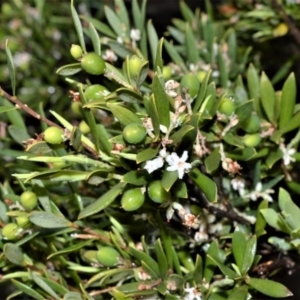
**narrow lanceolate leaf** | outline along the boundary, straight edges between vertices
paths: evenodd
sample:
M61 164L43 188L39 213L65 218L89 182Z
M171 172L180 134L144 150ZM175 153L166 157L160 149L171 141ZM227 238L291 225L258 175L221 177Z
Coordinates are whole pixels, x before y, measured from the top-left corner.
M142 124L142 120L134 113L128 109L123 107L118 104L112 104L108 106L115 118L117 118L122 125L125 126L134 123Z
M194 113L198 111L200 108L202 104L205 99L206 93L207 88L210 77L210 76L212 72L210 69L206 74L201 84L199 92L194 104L193 111Z
M14 97L15 96L16 90L16 81L15 70L14 66L13 59L10 49L8 47L8 40L6 40L5 49L6 54L7 58L7 62L10 76L11 84Z
M241 270L245 255L245 250L247 246L247 241L245 235L245 234L240 231L236 231L233 233L232 242L232 248L235 261L237 266L238 266L239 270Z
M195 38L191 27L189 24L186 24L186 42L187 56L189 63L196 64L199 60L199 56Z
M159 42L157 46L156 54L155 65L155 69L156 71L158 66L162 71L163 66L162 51L163 44L164 42L164 38L161 38L159 41Z
M284 124L280 130L281 133L283 134L293 130L299 127L300 127L300 111L298 111L293 117Z
M295 78L294 73L291 73L289 77L286 80L283 87L282 91L281 100L281 104L279 122L279 128L281 129L284 125L288 123L288 122L291 118L293 114L296 100L296 82Z
M150 19L147 24L147 28L148 38L150 46L150 51L152 56L152 60L154 63L156 54L158 43L158 36L156 31Z
M129 18L128 13L126 7L124 3L124 0L115 0L115 11L117 14L120 20L121 21L126 32L129 33L129 29L130 25L129 22Z
M154 99L156 106L159 118L159 124L162 125L166 126L168 129L170 122L170 113L169 102L169 98L164 89L159 79L157 74L155 74L152 85L152 87L154 95Z
M24 261L23 254L21 248L14 244L10 243L6 243L4 246L3 252L7 260L8 260L12 263L19 266L23 266L24 265Z
M43 290L53 298L56 299L60 299L60 298L52 288L43 280L41 276L37 275L35 272L31 272L31 275L34 282Z
M12 282L18 290L19 290L25 294L28 295L34 299L39 300L43 300L46 298L37 292L32 288L26 284L26 285L18 281L13 279Z
M230 296L226 299L229 300L246 300L248 295L248 287L247 285L243 285L241 286L235 287L229 295Z
M117 35L118 36L122 38L124 38L124 32L122 23L120 19L116 14L110 7L106 6L104 8L105 15L108 22L111 27Z
M57 69L56 73L63 76L71 76L81 71L82 70L81 65L80 63L73 63L75 64L71 64L65 65L63 66L58 69Z
M210 179L210 178L203 174L197 169L195 168L188 174L189 176L194 182L200 190L200 191L204 193L204 194L210 202L216 202L217 200L217 187L214 181Z
M241 273L244 275L245 274L249 271L252 265L256 254L257 240L256 236L252 236L247 242L244 254L244 257L241 269Z
M247 80L249 92L252 99L258 98L260 95L260 89L259 78L256 70L252 63L250 65L247 71Z
M56 228L71 227L72 223L66 219L62 217L49 212L36 211L32 213L31 213L29 217L29 220L34 224L40 227L45 228L55 229Z
M293 295L285 286L280 283L270 280L266 279L250 278L246 278L246 283L253 288L258 291L265 295L276 298L281 298L291 296Z
M125 186L127 184L120 182L109 190L109 191L104 194L94 202L89 205L83 209L80 213L78 217L78 219L82 219L89 216L97 213L109 206L116 198L121 192Z
M167 279L168 268L167 259L161 243L160 239L158 239L155 244L155 250L156 256L159 266L161 276L164 280Z
M79 42L82 49L84 53L86 53L86 49L83 32L82 26L78 15L73 5L73 0L71 2L71 10L72 16L76 30Z
M164 40L164 45L166 49L166 50L174 63L176 63L176 65L180 66L183 71L188 72L188 70L182 58L176 49L175 46L166 40Z
M91 22L89 25L89 31L93 46L94 50L94 52L98 54L99 55L101 55L101 47L100 38L95 28Z
M275 92L273 86L271 82L265 73L263 72L261 76L260 84L261 102L264 109L266 115L268 119L271 123L275 123L277 121L274 119L274 115L275 103L276 99Z

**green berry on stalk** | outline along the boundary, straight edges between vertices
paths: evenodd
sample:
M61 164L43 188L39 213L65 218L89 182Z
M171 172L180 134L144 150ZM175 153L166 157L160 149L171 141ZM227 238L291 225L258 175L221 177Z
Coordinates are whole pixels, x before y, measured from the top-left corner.
M259 145L261 141L262 138L261 138L260 134L256 133L254 134L246 134L243 138L244 145L248 147L255 147Z
M81 103L77 101L73 101L71 105L71 109L74 114L74 115L79 116L81 116L80 107L81 107Z
M206 71L200 70L199 72L198 70L197 77L200 83L202 83L207 73Z
M223 98L220 102L219 104L218 111L222 114L229 116L233 114L236 108L236 106L234 102L229 98Z
M130 144L137 144L141 142L145 139L146 135L146 131L145 127L141 124L135 123L134 123L127 125L123 130L123 136L126 142L127 142Z
M88 134L90 132L90 128L87 123L83 120L79 123L79 127L80 131L84 134Z
M83 52L81 47L78 45L72 44L71 49L70 47L70 52L72 56L74 59L78 59L81 58Z
M137 75L141 67L144 62L144 60L135 55L133 55L128 61L129 75L132 77L137 77Z
M95 75L99 75L103 74L106 67L104 59L99 55L93 52L92 52L83 56L83 57L81 60L81 66L83 70L90 74Z
M29 221L28 217L24 216L20 216L16 218L16 221L19 226L24 226L29 223Z
M56 127L53 126L48 128L44 131L44 139L47 143L52 144L61 144L63 141L63 134L62 130Z
M196 97L199 89L200 84L198 79L197 76L191 73L184 75L181 80L181 90L185 89L189 95L193 98Z
M141 190L140 188L136 188L128 190L123 194L121 201L121 204L122 208L126 211L134 211L138 209L143 205L145 198L144 194Z
M87 88L84 93L87 101L96 100L101 100L105 97L103 92L106 91L107 91L107 89L106 87L99 84L94 84L96 85L92 85Z
M156 180L152 182L151 182L148 187L148 194L151 200L157 203L161 203L165 202L168 198L169 197L169 193L163 188L162 183L160 180Z
M163 76L164 79L167 80L171 78L172 74L172 68L169 66L163 66L162 72Z
M15 223L7 223L2 229L2 235L8 240L12 240L17 238L18 236L18 225Z
M255 133L259 131L260 130L261 122L259 117L255 114L251 114L251 116L245 121L241 124L242 129L246 132L249 133Z
M34 192L30 191L26 191L22 193L20 197L20 201L21 205L26 209L24 210L30 211L36 207L37 205L38 200L37 196Z
M98 262L107 267L111 267L116 265L118 264L120 255L119 254L114 248L110 247L101 247L97 252L96 257L98 261Z
M84 251L82 255L82 259L87 262L90 263L96 263L98 262L97 257L97 252L99 251L95 250L86 250L88 251Z

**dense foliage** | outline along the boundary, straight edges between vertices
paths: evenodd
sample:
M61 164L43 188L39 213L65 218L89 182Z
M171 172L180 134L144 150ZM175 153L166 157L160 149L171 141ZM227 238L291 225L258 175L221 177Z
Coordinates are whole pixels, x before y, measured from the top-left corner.
M55 84L45 65L36 76L42 84L34 85L34 93L24 94L19 84L26 86L8 39L5 48L11 86L11 93L0 87L0 111L2 119L0 134L1 184L0 220L2 228L0 243L1 281L16 287L9 299L24 293L34 299L215 299L244 300L258 292L273 297L288 297L292 292L271 277L282 268L292 268L295 262L288 255L298 253L300 245L300 210L290 196L300 194L299 178L296 171L299 166L300 106L296 102L297 85L294 73L288 74L291 65L284 65L272 79L262 70L259 58L247 45L249 39L274 38L288 33L289 28L285 21L293 4L272 6L260 3L256 12L244 1L219 8L222 18L216 20L210 3L206 1L206 12L192 11L182 0L179 4L183 19L173 19L164 38L159 38L152 22L146 20L146 1L133 0L129 12L122 0L114 0L115 7L103 6L106 22L87 13L79 15L72 1L69 20L73 20L78 40L71 33L63 39L69 46L70 52L63 57L70 62L56 70L56 74L65 79L64 87L55 87L50 101L44 100L43 85ZM269 256L271 246L289 262L281 265ZM40 37L48 23L41 18L42 7L34 12L44 27L34 29ZM286 15L275 14L278 6ZM259 23L260 17L268 27L260 27ZM281 88L275 89L273 84L281 81ZM241 31L248 33L241 38Z

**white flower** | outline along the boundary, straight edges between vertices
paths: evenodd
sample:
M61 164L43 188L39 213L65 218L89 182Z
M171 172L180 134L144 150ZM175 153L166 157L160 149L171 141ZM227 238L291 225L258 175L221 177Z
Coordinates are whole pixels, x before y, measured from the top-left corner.
M141 38L141 33L139 29L131 29L130 34L130 38L134 41L139 41Z
M201 293L197 291L197 289L193 287L190 288L188 283L187 286L184 290L185 291L185 295L183 299L186 300L202 300L201 295Z
M188 157L188 152L186 151L184 151L182 156L180 159L177 154L178 153L173 152L171 155L167 156L166 160L169 165L169 166L167 169L167 171L178 171L178 175L179 179L182 179L185 172L188 172L191 168L192 167L190 163L186 163L186 161Z
M270 189L264 190L263 192L262 187L262 183L260 182L258 182L255 188L255 191L253 191L245 196L246 198L250 198L251 200L255 201L259 198L261 198L265 199L270 202L273 202L273 200L270 194L274 193L274 190Z
M146 162L146 164L144 168L145 169L147 170L149 174L158 169L162 167L164 163L164 161L162 157L158 157L154 159Z
M234 190L238 191L241 196L243 196L245 193L245 183L244 179L241 178L241 177L237 177L231 180L231 184L233 189Z
M293 149L290 149L286 148L284 144L282 144L281 143L280 148L283 154L283 157L284 165L286 165L286 166L290 164L290 163L295 161L295 159L296 158L292 157L296 152L296 150L292 148Z
M117 38L117 42L120 44L123 44L123 40L122 37L118 36Z
M161 124L159 126L161 132L163 133L167 133L167 129L168 131L167 127Z
M112 62L116 61L118 57L115 54L112 50L108 49L107 49L103 55L102 54L103 59L107 61Z

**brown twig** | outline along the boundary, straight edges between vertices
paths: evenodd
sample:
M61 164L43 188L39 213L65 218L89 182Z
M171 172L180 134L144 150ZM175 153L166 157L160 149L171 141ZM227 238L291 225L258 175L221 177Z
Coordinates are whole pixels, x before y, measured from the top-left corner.
M16 107L21 109L26 112L30 115L39 120L47 124L47 125L56 127L63 130L64 128L61 127L55 123L43 116L39 114L32 109L26 104L22 103L16 96L12 96L5 91L0 86L0 96L1 96L8 100L16 105ZM83 147L89 151L95 158L99 157L98 153L92 148L90 146L83 142L81 142Z
M296 25L295 24L287 14L281 4L276 0L272 0L272 5L281 15L284 21L287 25L289 29L291 34L298 45L300 45L300 32Z

